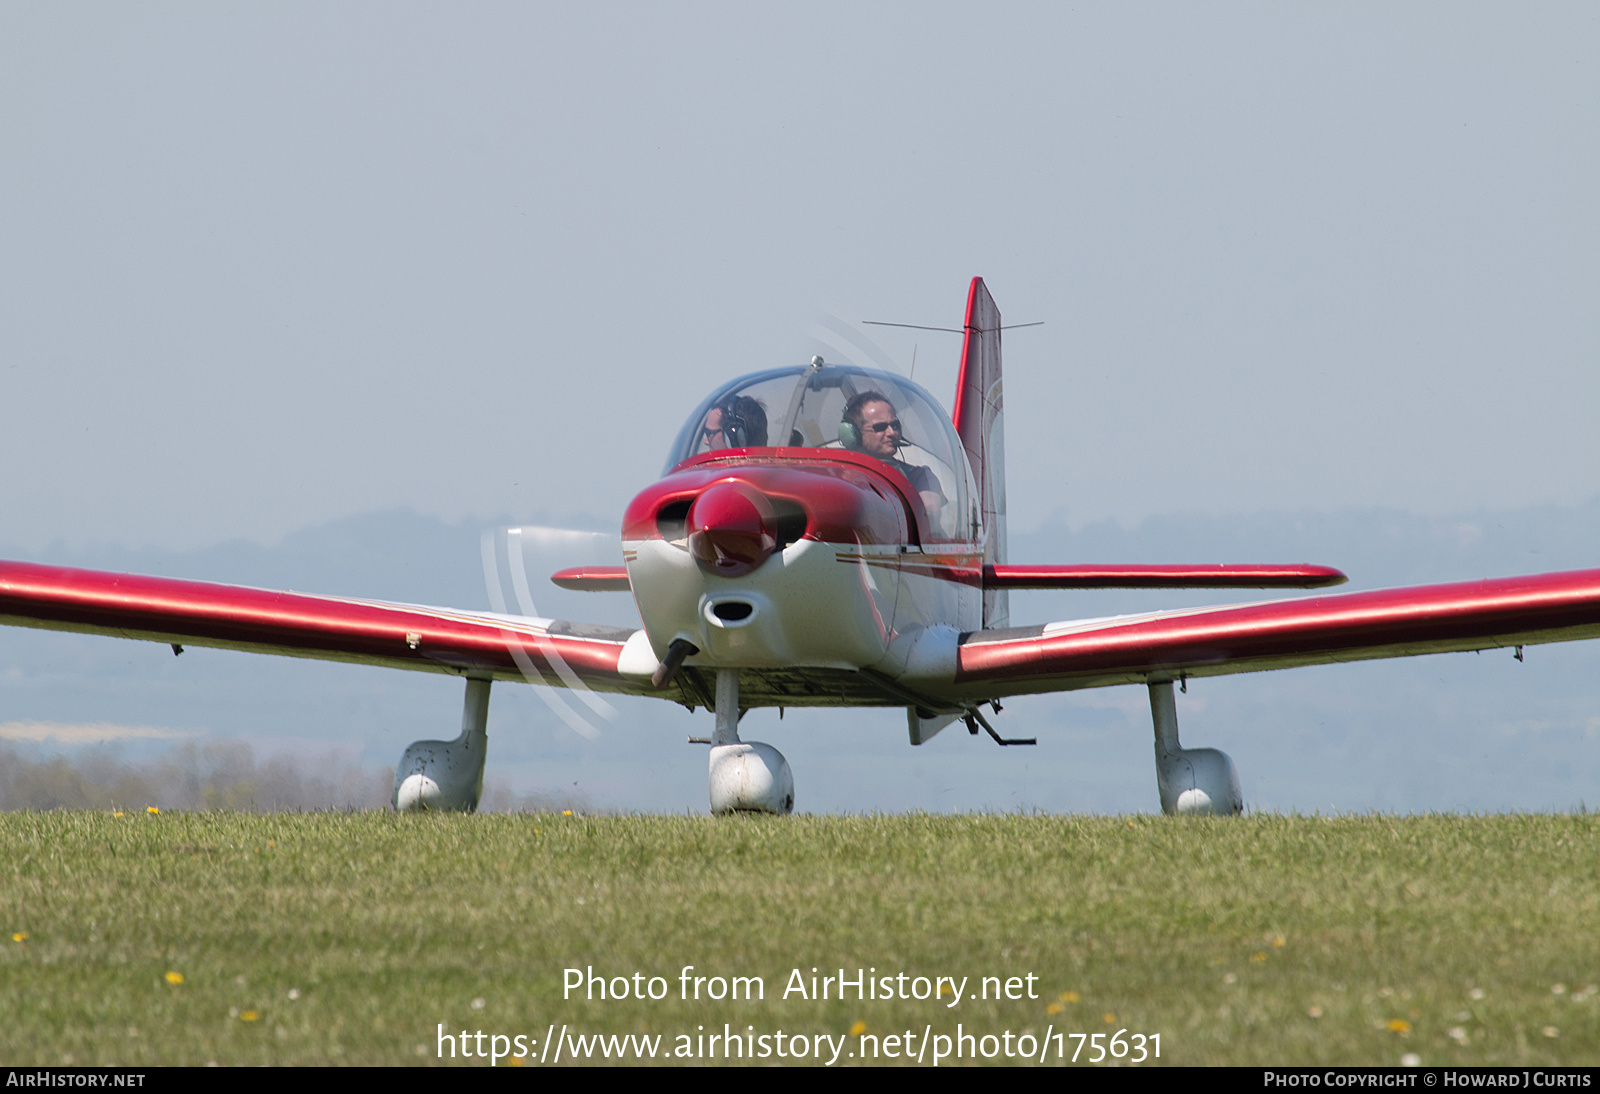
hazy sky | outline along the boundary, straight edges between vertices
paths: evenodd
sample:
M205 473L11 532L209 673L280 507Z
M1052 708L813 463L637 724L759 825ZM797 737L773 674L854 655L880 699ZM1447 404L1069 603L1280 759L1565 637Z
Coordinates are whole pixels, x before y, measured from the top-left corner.
M1008 322L1045 322L1006 336L1009 511L1031 562L1074 561L1115 540L1098 522L1159 518L1127 542L1146 561L1180 561L1192 527L1245 557L1260 540L1371 578L1456 579L1446 535L1387 538L1373 507L1434 516L1579 503L1600 494L1600 80L1596 5L977 5L7 4L0 17L0 545L60 558L48 545L114 544L104 563L187 573L201 556L169 554L241 538L266 545L341 518L408 508L467 529L458 579L478 597L474 523L507 520L614 528L627 499L655 478L679 424L711 386L734 374L803 360L861 335L948 401L959 338L852 325L866 319L958 326L970 276L984 275ZM1439 658L1208 681L1184 699L1185 741L1234 749L1253 805L1283 808L1566 808L1593 795L1593 642L1530 655ZM0 635L0 721L148 725L258 741L352 742L369 761L391 762L411 737L455 732L460 690L431 678L70 636ZM1042 738L1036 757L947 734L911 754L897 713L760 715L758 728L796 763L803 808L1155 808L1147 704L1139 688L1018 701L1008 729ZM596 745L560 726L527 688L497 690L492 771L628 808L704 808L704 755L680 743L704 721L642 700ZM1494 517L1510 572L1596 564L1561 516L1524 545ZM343 547L337 525L315 533L325 563L395 548L382 540ZM237 546L198 576L268 583ZM325 590L425 600L426 579ZM1083 597L1025 605L1029 619L1088 613ZM1052 520L1102 532L1025 538ZM1366 551L1327 529L1373 529Z
M1047 324L1007 335L1008 458L1013 524L1378 505L1425 513L1584 500L1600 491L1600 321L1600 8L1569 5L937 5L11 4L0 8L0 542L31 547L62 539L189 547L240 537L266 542L328 518L401 506L449 519L543 514L608 524L654 475L683 416L723 376L809 357L827 316L958 326L968 278L985 275L1008 321ZM888 354L948 401L958 339L869 328Z

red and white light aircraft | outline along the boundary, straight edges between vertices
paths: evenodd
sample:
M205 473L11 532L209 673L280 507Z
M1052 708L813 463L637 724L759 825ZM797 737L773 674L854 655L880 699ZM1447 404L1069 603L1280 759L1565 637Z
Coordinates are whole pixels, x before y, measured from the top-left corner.
M1136 587L1314 587L1342 583L1345 575L1323 566L1011 565L1006 554L999 312L980 278L972 280L953 416L920 388L896 374L822 361L740 377L714 392L690 416L671 451L663 478L633 499L622 520L622 566L569 569L553 576L565 588L633 592L644 628L634 631L511 614L471 612L0 561L0 623L379 665L465 677L463 730L456 740L413 743L397 769L394 803L400 809L475 809L482 790L489 686L498 679L652 696L715 712L709 775L712 809L789 812L795 801L790 767L776 748L738 738L740 714L754 706L904 706L913 746L957 720L1010 745L980 711L1012 695L1129 684L1148 687L1154 723L1158 790L1164 811L1234 813L1242 808L1238 776L1226 754L1179 745L1172 684L1197 677L1316 664L1600 637L1600 569L1013 627L1006 600L1009 589Z

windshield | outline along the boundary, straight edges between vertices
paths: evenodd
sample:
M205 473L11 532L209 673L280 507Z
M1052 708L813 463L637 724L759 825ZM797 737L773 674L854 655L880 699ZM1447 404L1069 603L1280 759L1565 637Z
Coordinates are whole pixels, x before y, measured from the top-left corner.
M970 538L972 490L965 455L947 412L924 389L896 374L850 365L815 364L745 375L716 390L697 407L680 432L667 462L667 473L690 457L722 448L795 447L847 449L871 455L897 468L911 483L925 507L935 539Z

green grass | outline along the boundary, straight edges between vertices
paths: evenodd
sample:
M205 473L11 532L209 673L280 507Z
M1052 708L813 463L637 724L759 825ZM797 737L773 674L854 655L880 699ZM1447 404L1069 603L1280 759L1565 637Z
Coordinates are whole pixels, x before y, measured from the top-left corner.
M25 813L0 815L0 1055L9 1064L434 1063L438 1028L543 1037L551 1022L575 1032L666 1033L735 1030L842 1033L861 1022L869 1034L1033 1031L1160 1033L1162 1063L1393 1064L1413 1052L1426 1064L1595 1064L1600 1054L1600 819L1592 815L1283 817L1195 820L988 815L758 818L169 813ZM792 968L967 976L1036 976L1038 1000L937 1002L781 998ZM608 975L662 975L672 988L665 1002L562 1000L563 968L592 966ZM764 1002L679 1002L680 966L704 975L763 975Z

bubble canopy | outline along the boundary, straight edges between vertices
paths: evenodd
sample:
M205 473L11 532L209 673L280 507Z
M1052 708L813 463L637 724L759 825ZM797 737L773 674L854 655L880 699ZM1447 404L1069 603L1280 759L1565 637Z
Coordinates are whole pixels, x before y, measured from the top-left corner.
M714 391L693 412L678 435L667 461L666 474L690 457L725 448L754 449L776 447L854 450L875 456L905 474L927 511L936 538L953 539L965 531L973 490L965 453L949 416L927 390L896 374L857 366L823 363L757 372L734 379Z

